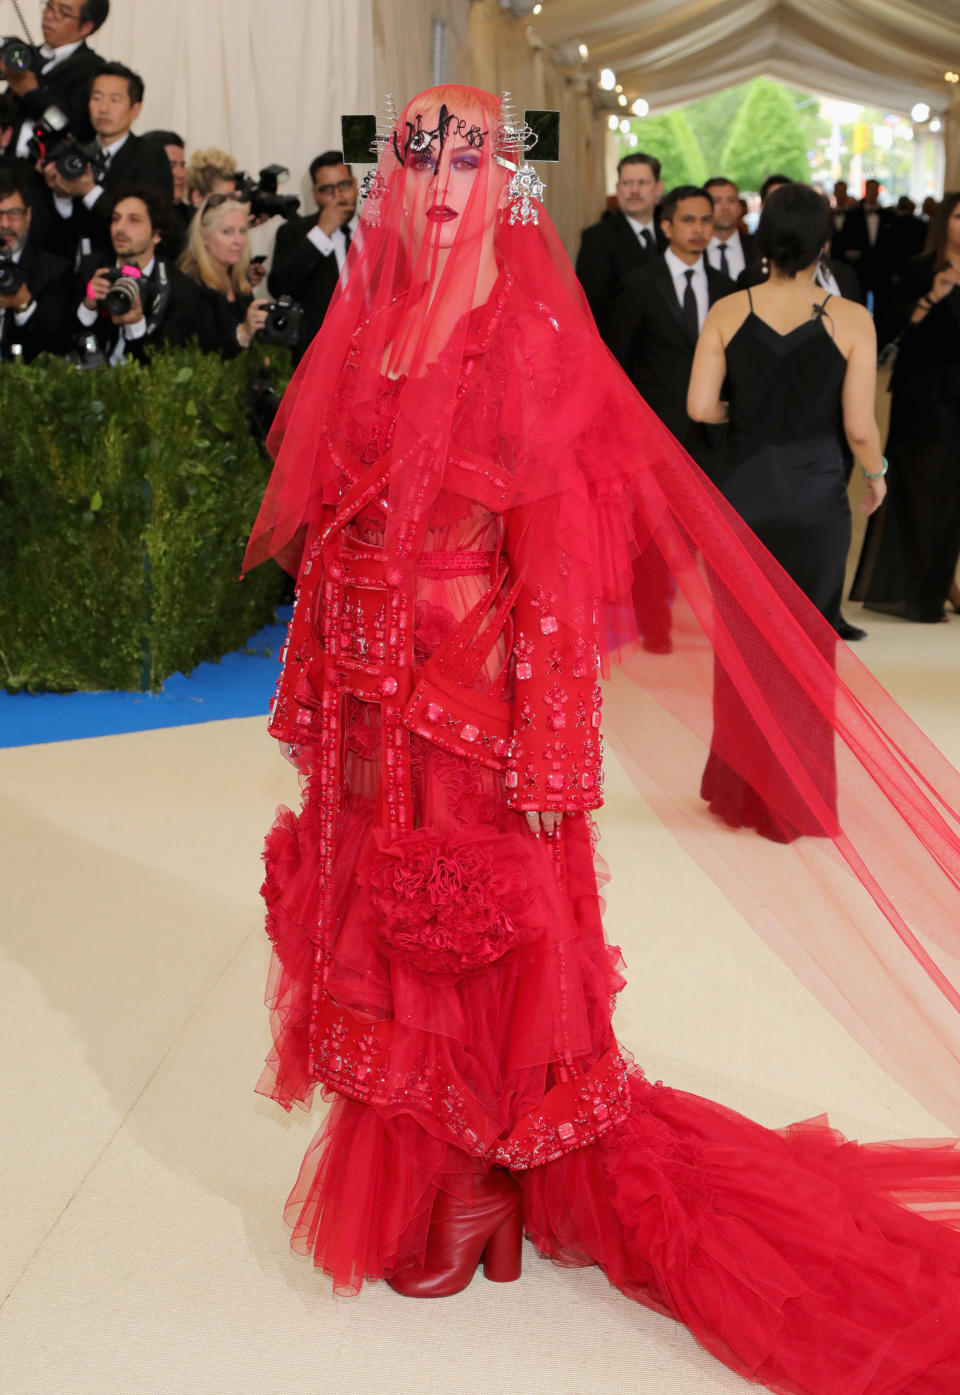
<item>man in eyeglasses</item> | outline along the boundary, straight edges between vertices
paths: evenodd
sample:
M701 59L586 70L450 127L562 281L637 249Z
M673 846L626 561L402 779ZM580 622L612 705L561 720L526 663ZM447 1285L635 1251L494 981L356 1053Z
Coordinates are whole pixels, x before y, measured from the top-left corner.
M313 194L318 213L286 222L277 234L268 286L273 297L288 294L304 308L303 337L296 356L301 356L322 324L357 225L357 185L349 166L344 163L341 150L330 150L319 155L310 166Z
M0 361L13 359L17 351L27 363L43 352L63 354L69 346L70 316L73 283L69 262L37 246L30 237L32 217L30 184L20 170L0 167L0 266L3 270L0 285Z
M14 134L6 153L6 159L26 159L29 154L27 147L36 123L50 105L58 108L67 116L68 128L80 141L92 140L94 133L88 110L88 95L91 82L104 65L104 60L87 46L86 40L102 26L109 14L109 0L49 0L42 8L43 43L39 50L38 68L20 73L13 72L0 65L0 78L7 81L17 103Z

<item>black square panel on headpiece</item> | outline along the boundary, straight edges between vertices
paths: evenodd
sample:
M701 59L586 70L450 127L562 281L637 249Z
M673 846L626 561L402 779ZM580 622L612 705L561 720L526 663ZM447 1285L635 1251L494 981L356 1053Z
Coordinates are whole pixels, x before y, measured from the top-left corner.
M341 116L342 150L345 164L371 164L376 162L375 143L377 132L377 118L375 114L354 114Z
M541 110L525 110L524 121L538 137L537 142L527 154L527 159L532 161L559 162L559 137L560 115L559 111Z

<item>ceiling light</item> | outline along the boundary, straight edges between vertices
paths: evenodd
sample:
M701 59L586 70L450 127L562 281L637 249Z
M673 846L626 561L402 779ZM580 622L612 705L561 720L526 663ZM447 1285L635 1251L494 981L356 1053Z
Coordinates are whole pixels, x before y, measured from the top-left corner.
M578 46L579 55L582 61L586 62L589 56L589 51L588 46L584 43L580 43Z
M619 130L620 122L616 114L611 114L608 119L608 126L611 131Z
M616 86L616 74L611 68L604 68L600 70L599 79L599 84L602 89L606 91L613 91Z
M619 128L621 132L626 135L630 132L630 121L625 118L619 121Z
M639 98L634 101L631 109L636 116L641 117L645 117L649 112L649 104L644 98Z
M621 93L617 99L620 106L627 106L627 98L625 94Z
M960 74L948 70L944 75L945 80L949 83L954 84L960 82Z
M543 8L542 3L538 3L533 6L532 14L535 16L541 13Z
M618 83L616 85L614 90L619 94L623 91L623 85Z
M936 134L942 130L942 123L939 118L935 118L930 121L928 129L931 133Z
M926 123L930 116L930 106L924 102L919 102L914 104L910 111L911 120L918 124Z

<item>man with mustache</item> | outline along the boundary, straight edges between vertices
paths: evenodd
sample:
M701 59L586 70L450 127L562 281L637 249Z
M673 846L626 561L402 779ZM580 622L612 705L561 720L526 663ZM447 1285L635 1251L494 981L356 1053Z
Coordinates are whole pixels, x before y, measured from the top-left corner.
M16 349L28 363L41 352L63 353L68 346L72 283L70 266L67 261L35 245L30 237L33 193L29 180L14 169L0 169L0 262L9 280L18 283L5 294L0 294L0 359L11 359Z

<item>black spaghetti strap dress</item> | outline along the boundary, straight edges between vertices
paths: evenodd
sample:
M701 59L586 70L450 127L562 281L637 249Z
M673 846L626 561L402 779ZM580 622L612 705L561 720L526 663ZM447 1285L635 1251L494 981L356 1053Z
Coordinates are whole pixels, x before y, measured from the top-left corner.
M721 492L832 627L839 615L851 529L843 449L842 390L847 364L828 327L827 298L814 308L812 319L781 335L756 314L750 296L751 311L726 348L730 424ZM748 826L777 841L790 841L801 834L822 835L827 831L786 787L779 807L761 801L735 768L738 742L750 717L719 671L714 690L714 736L700 791L714 812L733 827ZM828 725L808 706L788 673L782 675L778 689L797 749L829 790L834 788L833 754Z

